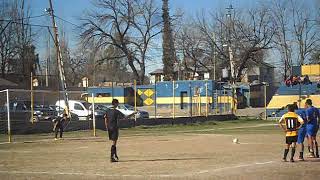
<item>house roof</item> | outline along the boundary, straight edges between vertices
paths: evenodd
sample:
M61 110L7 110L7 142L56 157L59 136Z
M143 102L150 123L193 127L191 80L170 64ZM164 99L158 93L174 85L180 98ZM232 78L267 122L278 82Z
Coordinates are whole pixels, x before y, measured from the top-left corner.
M157 69L149 73L150 75L163 74L163 69Z
M17 86L19 85L15 83L2 78L0 78L0 86Z
M150 75L163 74L163 69L157 69L149 73ZM196 72L207 72L208 70L203 67L197 67L196 70ZM194 69L194 67L188 67L188 68L187 72L189 69L189 71L193 71ZM174 70L174 72L178 72L179 71L178 67L175 67ZM181 67L181 69L179 70L184 71L185 69L185 67Z

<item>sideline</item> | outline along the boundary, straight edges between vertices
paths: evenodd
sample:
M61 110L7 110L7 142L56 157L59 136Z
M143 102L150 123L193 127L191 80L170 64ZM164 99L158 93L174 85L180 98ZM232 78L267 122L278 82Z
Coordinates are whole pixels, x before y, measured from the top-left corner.
M91 173L71 172L61 172L41 171L20 171L14 170L16 171L10 171L0 170L0 174L32 174L37 175L41 174L52 175L61 175L68 176L66 175L79 176L84 176L82 177L89 176L110 177L118 178L131 177L142 178L151 177L162 177L173 178L195 176L203 174L221 171L246 167L257 166L261 166L274 163L276 161L268 161L264 162L256 162L247 164L243 164L231 166L223 167L215 169L207 170L203 170L196 172L191 173L173 174L163 174L151 175L131 174L125 174L115 175L96 173Z

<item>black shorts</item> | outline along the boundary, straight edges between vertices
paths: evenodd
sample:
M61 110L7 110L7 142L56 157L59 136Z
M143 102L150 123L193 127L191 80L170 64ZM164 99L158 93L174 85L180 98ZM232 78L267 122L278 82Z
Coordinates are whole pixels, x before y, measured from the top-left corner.
M286 144L291 144L297 142L298 136L287 136L286 139Z
M108 129L109 140L115 141L118 140L119 134L119 129Z

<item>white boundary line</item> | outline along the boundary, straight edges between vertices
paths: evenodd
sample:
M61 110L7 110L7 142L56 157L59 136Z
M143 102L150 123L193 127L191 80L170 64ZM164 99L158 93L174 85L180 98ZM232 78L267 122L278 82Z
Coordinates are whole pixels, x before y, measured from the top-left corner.
M97 173L90 173L70 172L60 172L40 171L16 171L0 170L0 174L33 174L37 175L41 174L52 175L62 175L67 176L65 175L80 176L89 176L110 177L115 177L113 178L119 177L117 178L126 177L141 177L139 178L145 177L143 178L150 177L165 177L169 178L176 177L184 177L195 176L203 174L232 169L247 167L270 164L274 163L276 161L269 161L265 162L256 162L254 163L237 165L224 167L215 169L205 170L201 170L197 172L180 174L165 174L151 175L145 174L147 175L135 174L128 174L112 175Z
M1 142L0 145L7 144L12 144L9 142Z
M262 165L271 164L275 162L276 161L269 161L265 162L259 162L248 164L234 165L236 166L225 167L214 169L210 171L211 170L204 170L202 171L204 172L200 171L196 174L200 174L214 172L221 171L225 170L234 169L245 167L249 167L253 166Z
M34 151L26 151L12 150L0 150L0 153L31 153Z

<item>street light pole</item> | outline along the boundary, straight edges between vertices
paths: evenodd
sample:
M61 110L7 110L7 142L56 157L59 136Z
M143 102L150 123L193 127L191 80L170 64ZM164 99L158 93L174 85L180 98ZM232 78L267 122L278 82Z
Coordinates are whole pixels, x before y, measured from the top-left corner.
M214 44L213 42L212 50L213 54L213 79L215 82L216 78L216 53L214 45ZM215 42L215 33L213 33L213 41L214 43Z
M235 113L235 102L234 98L235 92L234 93L235 77L235 72L234 67L233 54L231 44L231 12L233 9L232 5L231 5L227 8L225 8L229 11L227 12L228 22L228 49L230 65L230 76L231 86L232 96L231 107L232 113Z
M227 15L228 21L227 29L228 31L228 49L229 57L230 69L230 73L231 83L234 84L234 68L233 55L231 45L232 44L231 41L231 12L233 9L232 5L231 5L227 8L226 8L228 11L226 17Z

